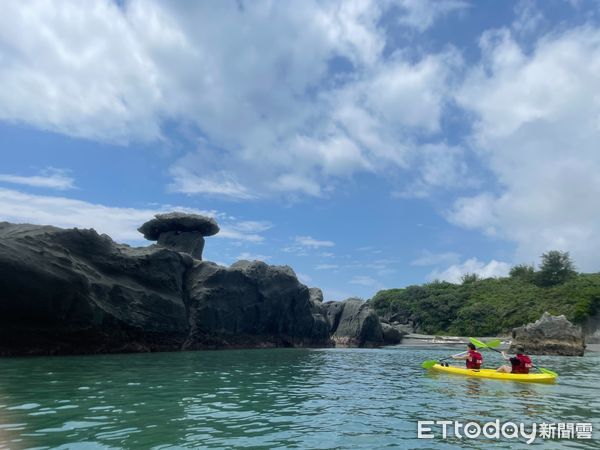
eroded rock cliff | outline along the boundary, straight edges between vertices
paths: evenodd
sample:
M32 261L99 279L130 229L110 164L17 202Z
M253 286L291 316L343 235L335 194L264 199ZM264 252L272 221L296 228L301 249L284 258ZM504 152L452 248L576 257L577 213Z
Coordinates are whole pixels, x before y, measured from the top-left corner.
M320 290L310 290L298 280L293 270L286 266L270 266L261 262L239 261L228 268L199 260L198 246L191 246L188 254L184 245L174 246L153 245L139 249L116 243L110 237L91 230L71 229L0 222L0 354L54 354L173 350L209 348L281 346L330 346L329 326L321 302L314 297Z

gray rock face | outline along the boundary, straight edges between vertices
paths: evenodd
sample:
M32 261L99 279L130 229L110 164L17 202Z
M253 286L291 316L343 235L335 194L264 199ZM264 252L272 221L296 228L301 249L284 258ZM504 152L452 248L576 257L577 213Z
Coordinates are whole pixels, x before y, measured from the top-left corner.
M211 263L196 263L188 275L186 285L190 315L191 332L185 348L200 348L213 345L221 347L237 347L247 339L258 340L265 346L330 346L328 327L323 317L313 310L308 288L298 281L292 269L287 266L271 266L259 261L239 261L228 268Z
M113 351L168 350L178 348L185 339L188 329L186 307L183 301L183 276L192 259L178 253L159 248L135 249L114 243L107 235L100 235L93 230L65 230L54 227L0 223L0 354L95 353Z
M202 256L205 243L204 237L198 232L191 232L170 231L160 234L157 243L158 246L172 250L189 254L196 259L202 260Z
M595 314L588 318L583 327L584 337L587 343L592 344L600 344L600 312L596 312Z
M512 335L513 339L511 346L511 352L518 345L523 347L526 353L532 354L545 355L583 356L585 348L585 344L581 328L568 321L564 315L558 316L552 316L546 311L538 321L513 329Z
M309 287L310 300L315 303L323 303L324 298L322 290L318 288L314 287L310 288Z
M368 347L379 346L385 344L382 327L378 317L374 311L366 302L355 299L349 299L342 302L333 302L323 303L333 340L336 346L345 347Z
M260 262L241 261L227 268L194 259L189 255L158 246L134 248L116 243L106 235L100 235L93 230L61 229L54 227L0 223L0 355L92 353L172 350L205 348L280 346L331 346L325 313L311 301L309 289L298 281L292 269L286 266L269 266Z
M385 323L381 323L382 330L385 343L391 345L399 344L401 341L404 334L400 329L392 325Z
M187 253L197 259L202 259L202 254L205 242L203 236L210 236L218 233L219 228L215 220L212 218L199 215L174 212L166 214L157 214L155 218L143 224L138 230L143 234L146 239L153 241L158 241L158 246L164 247L175 251Z

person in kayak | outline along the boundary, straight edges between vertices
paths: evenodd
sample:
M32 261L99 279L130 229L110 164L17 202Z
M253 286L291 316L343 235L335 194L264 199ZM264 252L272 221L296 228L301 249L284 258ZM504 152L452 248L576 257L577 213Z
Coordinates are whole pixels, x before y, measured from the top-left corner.
M466 369L480 369L483 362L483 358L481 353L477 352L475 344L469 343L467 346L467 355L457 356L459 355L452 356L453 360L454 359L466 360Z
M511 366L505 365L500 366L496 372L505 373L528 374L530 369L533 367L530 357L524 354L524 348L521 346L515 346L516 353L515 357L510 357L503 351L501 352L504 359L510 361Z

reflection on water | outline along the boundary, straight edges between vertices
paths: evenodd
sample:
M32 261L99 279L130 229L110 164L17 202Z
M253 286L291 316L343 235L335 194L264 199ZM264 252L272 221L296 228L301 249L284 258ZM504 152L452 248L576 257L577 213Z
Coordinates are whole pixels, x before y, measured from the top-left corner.
M482 441L425 441L416 439L416 420L453 420L486 422L495 419L531 422L591 422L599 429L600 398L598 356L579 358L545 358L539 363L557 370L561 375L558 385L539 385L460 377L425 372L419 367L420 362L433 356L430 349L401 347L385 349L339 349L317 350L281 349L40 358L13 358L0 360L0 448L59 448L64 449L111 448L281 448L285 447L308 448L482 448ZM553 441L551 448L597 448L595 441ZM514 448L526 445L505 441L485 443L485 447Z

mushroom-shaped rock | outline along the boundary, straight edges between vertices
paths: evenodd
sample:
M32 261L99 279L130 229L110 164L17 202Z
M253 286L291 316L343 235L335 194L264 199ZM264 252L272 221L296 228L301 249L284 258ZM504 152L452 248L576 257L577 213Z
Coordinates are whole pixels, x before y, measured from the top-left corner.
M156 240L158 245L169 249L190 254L193 257L201 260L204 246L204 236L211 236L219 232L219 227L214 219L209 217L198 215L174 212L166 214L157 214L155 218L145 223L138 229L144 236L147 240Z

